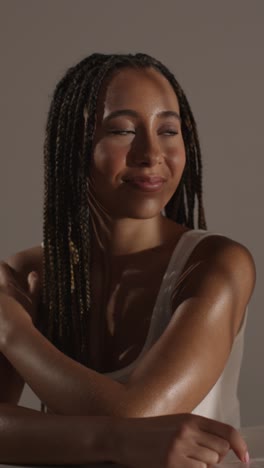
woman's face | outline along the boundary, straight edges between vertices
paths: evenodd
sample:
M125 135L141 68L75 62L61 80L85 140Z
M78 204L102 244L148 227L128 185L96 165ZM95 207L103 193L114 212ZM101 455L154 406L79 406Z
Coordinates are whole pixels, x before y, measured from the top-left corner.
M151 68L138 69L124 68L115 73L105 84L100 94L98 103L96 128L90 172L89 186L96 200L113 219L124 218L145 219L157 216L167 203L174 193L180 181L185 165L185 151L181 128L178 100L173 89L165 77L157 71Z

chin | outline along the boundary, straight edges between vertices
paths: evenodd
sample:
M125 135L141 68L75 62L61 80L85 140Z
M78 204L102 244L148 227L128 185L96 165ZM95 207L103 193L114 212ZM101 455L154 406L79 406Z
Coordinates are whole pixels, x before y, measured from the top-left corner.
M154 213L132 213L131 215L127 215L126 218L142 220L152 219L160 215L160 212L156 212Z
M118 217L124 218L139 219L150 219L155 217L160 216L161 213L164 207L164 205L159 203L139 203L136 205L132 206L128 206L128 205L121 210Z

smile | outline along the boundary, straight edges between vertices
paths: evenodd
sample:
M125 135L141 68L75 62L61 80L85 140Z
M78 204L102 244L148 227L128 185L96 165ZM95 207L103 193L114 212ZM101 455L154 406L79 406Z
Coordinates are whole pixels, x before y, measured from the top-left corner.
M125 180L124 181L131 186L131 187L141 191L148 192L152 192L159 191L165 183L165 179L159 176L151 176L147 177L143 176L137 176L139 177L135 177L129 178Z

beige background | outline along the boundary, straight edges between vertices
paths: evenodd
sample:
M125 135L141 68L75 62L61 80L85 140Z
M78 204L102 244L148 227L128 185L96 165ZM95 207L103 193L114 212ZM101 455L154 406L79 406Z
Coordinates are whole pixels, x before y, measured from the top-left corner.
M43 160L42 151L44 128L51 94L56 82L68 67L92 52L147 52L160 59L173 70L188 95L198 123L204 157L206 211L210 230L223 233L243 243L252 251L257 265L258 283L251 302L246 337L246 347L239 391L242 404L242 421L245 426L264 423L263 391L264 387L264 323L262 290L264 286L263 219L263 192L264 154L263 149L264 121L263 117L264 101L263 87L264 79L263 51L264 39L264 0L221 0L147 1L103 0L0 0L0 25L1 69L0 78L1 100L1 134L0 197L1 231L0 258L41 242L42 234ZM37 401L27 389L21 402L36 407Z

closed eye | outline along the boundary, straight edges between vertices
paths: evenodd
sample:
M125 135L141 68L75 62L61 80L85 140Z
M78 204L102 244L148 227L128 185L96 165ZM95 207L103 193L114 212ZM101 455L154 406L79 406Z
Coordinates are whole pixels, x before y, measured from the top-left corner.
M110 134L123 135L133 134L137 133L133 130L113 130L109 131Z
M178 134L178 132L174 130L166 130L159 132L159 135L172 136L174 136Z

